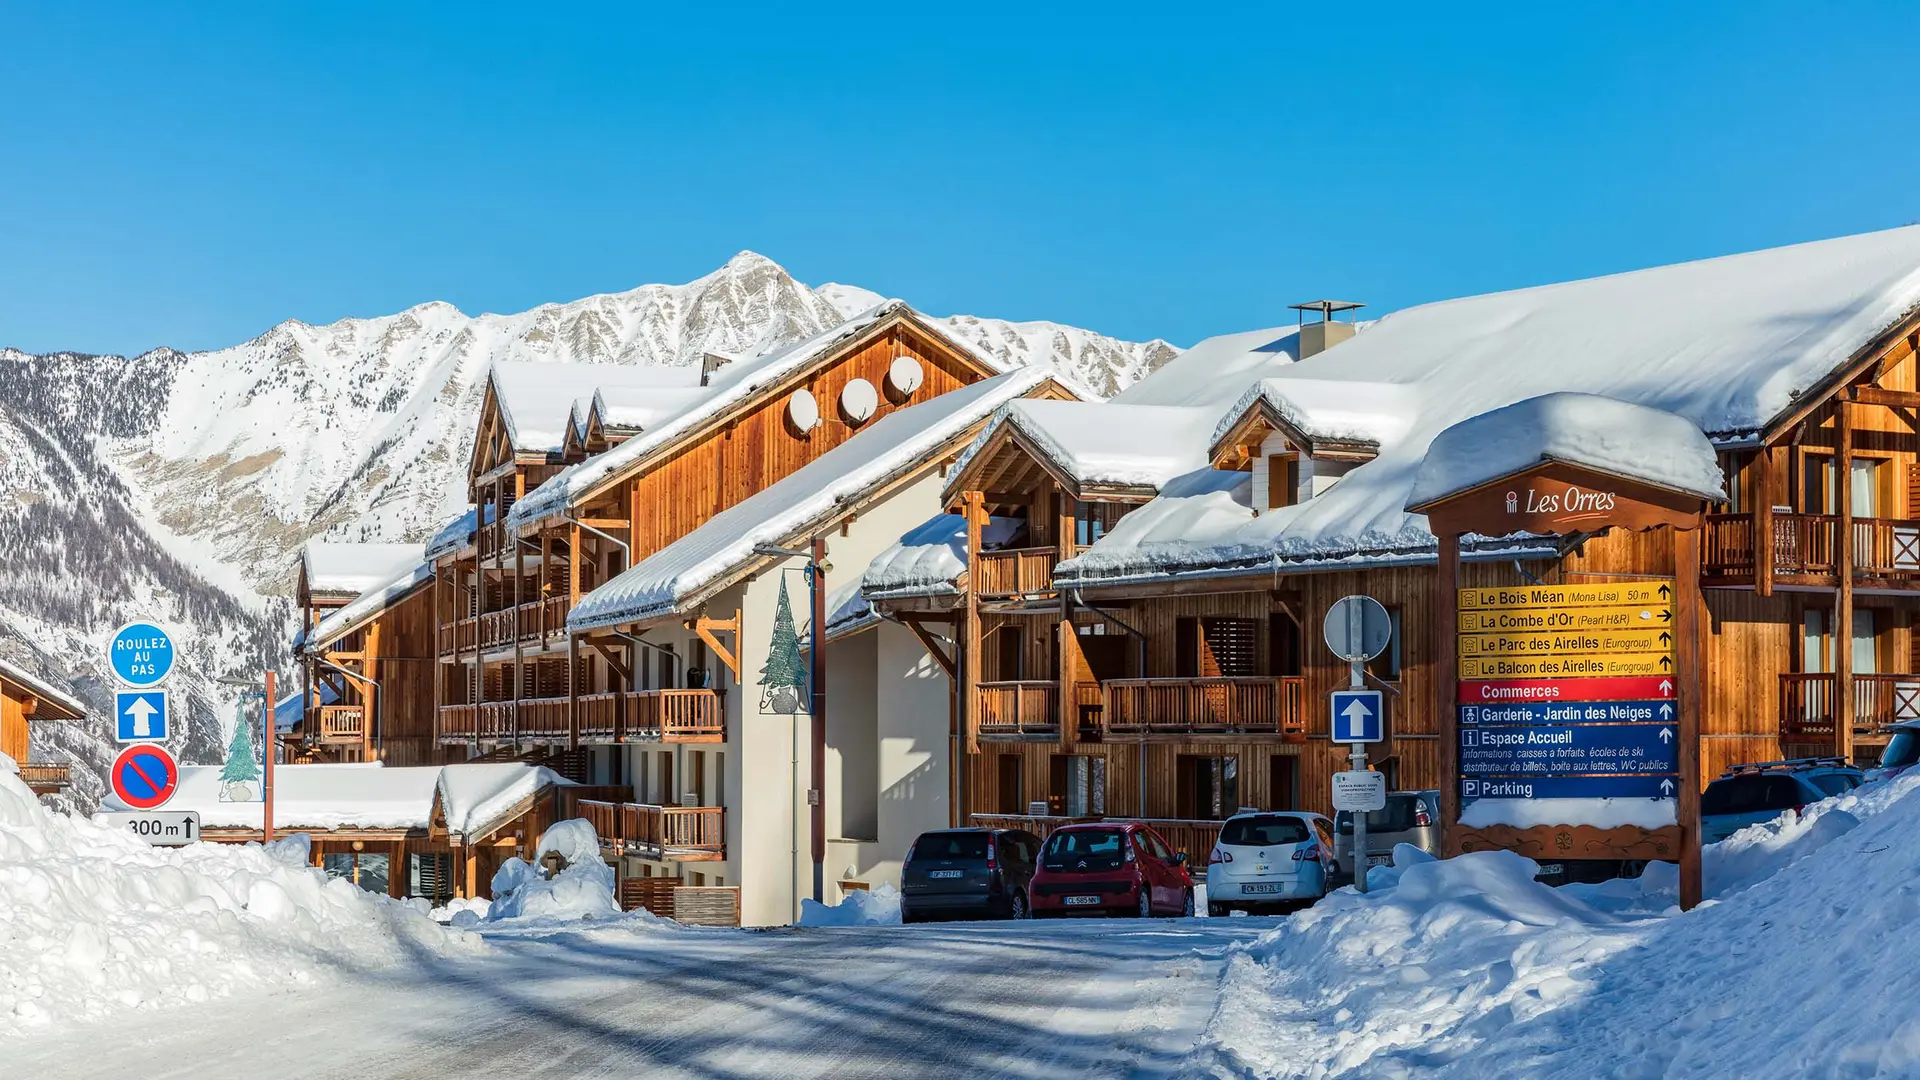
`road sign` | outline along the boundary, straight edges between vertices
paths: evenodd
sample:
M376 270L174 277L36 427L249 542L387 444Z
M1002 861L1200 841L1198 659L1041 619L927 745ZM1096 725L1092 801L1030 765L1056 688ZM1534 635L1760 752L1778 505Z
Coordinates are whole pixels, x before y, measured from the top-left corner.
M1464 679L1553 678L1575 679L1595 677L1642 676L1672 675L1674 658L1667 654L1617 654L1578 657L1460 657L1459 676Z
M157 811L153 812L109 812L97 814L94 821L112 827L125 829L154 846L183 846L200 840L200 821L198 813L193 811Z
M1381 691L1369 689L1346 689L1333 691L1330 696L1331 712L1331 740L1336 743L1375 743L1383 740L1384 699Z
M1462 611L1508 608L1547 608L1560 609L1582 607L1637 605L1669 605L1673 597L1672 582L1657 579L1636 582L1587 585L1530 586L1493 588L1464 588L1458 590L1458 605Z
M1640 723L1461 727L1459 734L1460 772L1465 775L1607 775L1677 774L1680 763L1674 724Z
M1329 609L1323 623L1323 636L1329 649L1342 660L1357 662L1370 660L1384 652L1391 642L1393 630L1391 618L1385 607L1369 596L1349 595L1335 602Z
M179 766L171 754L162 746L155 744L138 744L124 749L111 766L110 779L113 792L121 801L134 810L153 810L165 804L175 793L179 780Z
M1585 702L1672 699L1675 692L1675 683L1670 677L1648 677L1528 679L1460 681L1457 699L1463 704L1574 701Z
M116 703L117 740L123 743L167 740L169 736L168 694L162 690L117 692Z
M1458 706L1458 720L1463 725L1496 724L1518 725L1533 724L1582 724L1674 722L1679 713L1673 701L1650 700L1646 701L1605 701L1464 705Z
M1567 631L1585 631L1639 629L1654 627L1669 628L1673 625L1672 605L1644 605L1577 607L1547 611L1536 608L1501 609L1460 611L1457 616L1457 628L1462 633L1479 633L1536 630Z
M1384 773L1369 770L1335 772L1332 779L1332 799L1335 810L1366 812L1384 809L1386 802L1386 779Z
M1644 775L1640 776L1583 776L1492 778L1464 778L1460 781L1462 800L1470 801L1481 798L1522 799L1551 799L1572 798L1583 799L1616 798L1672 799L1679 782L1672 776Z
M1671 656L1675 640L1671 630L1660 628L1634 629L1585 631L1538 631L1468 634L1459 634L1460 656L1580 656L1598 654L1626 654L1645 653Z
M130 687L141 689L156 686L165 679L172 669L175 657L172 635L151 622L132 622L120 628L110 639L107 651L110 666L121 682Z

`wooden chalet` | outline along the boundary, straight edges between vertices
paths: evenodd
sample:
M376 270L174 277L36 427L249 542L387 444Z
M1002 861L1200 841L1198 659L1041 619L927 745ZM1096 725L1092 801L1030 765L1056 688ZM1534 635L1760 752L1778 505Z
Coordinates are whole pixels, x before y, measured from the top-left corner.
M36 794L47 795L66 790L71 782L70 763L33 758L30 747L32 725L36 722L82 720L86 714L85 706L77 699L14 664L0 660L0 752L12 760L18 769L21 780Z
M1345 749L1328 741L1327 698L1349 675L1322 643L1321 616L1342 595L1368 594L1386 605L1398 629L1393 647L1366 669L1388 699L1390 740L1372 758L1395 789L1441 785L1440 711L1454 700L1436 665L1436 542L1422 515L1405 511L1407 490L1435 431L1538 393L1572 390L1654 406L1691 419L1722 453L1727 497L1706 519L1699 577L1707 609L1699 775L1709 780L1730 765L1806 754L1873 758L1888 722L1920 716L1920 390L1915 381L1920 227L1409 309L1365 328L1290 327L1207 341L1107 404L1011 404L955 469L942 495L964 530L961 572L915 585L870 567L866 595L876 610L898 619L941 624L956 642L966 744L960 817L1048 829L1061 820L1098 815L1155 820L1174 845L1203 860L1221 819L1244 807L1330 810L1330 774L1345 766ZM1613 532L1595 535L1466 537L1458 554L1461 586L1614 581L1678 571L1672 534Z

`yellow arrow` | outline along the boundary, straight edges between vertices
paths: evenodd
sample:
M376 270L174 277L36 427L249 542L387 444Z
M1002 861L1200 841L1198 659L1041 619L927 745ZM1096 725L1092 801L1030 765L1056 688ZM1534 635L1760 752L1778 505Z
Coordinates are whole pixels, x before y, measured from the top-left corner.
M1457 628L1463 634L1526 631L1584 631L1650 629L1672 629L1673 614L1671 606L1651 605L1630 605L1614 607L1529 608L1463 610L1458 613Z
M1655 629L1487 634L1461 634L1458 639L1460 656L1582 656L1594 654L1630 654L1651 653L1671 655L1675 639L1671 631Z
M1609 676L1670 675L1673 671L1673 658L1665 654L1599 654L1573 657L1547 656L1515 656L1461 657L1459 661L1459 677L1463 679L1521 678L1559 678Z
M1457 590L1458 605L1461 610L1475 610L1544 607L1554 608L1633 605L1663 605L1671 602L1674 596L1672 579L1644 579L1631 582L1588 585L1522 586L1495 588L1464 588Z

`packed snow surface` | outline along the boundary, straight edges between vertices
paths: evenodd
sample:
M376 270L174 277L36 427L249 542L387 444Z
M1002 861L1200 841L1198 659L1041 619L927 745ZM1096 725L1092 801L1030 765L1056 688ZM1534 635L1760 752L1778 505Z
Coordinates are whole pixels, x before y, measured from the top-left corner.
M503 862L492 881L493 900L484 917L488 922L513 919L550 920L587 919L620 915L614 892L616 885L614 869L601 858L599 841L591 823L582 818L553 823L540 838L532 864L513 856ZM566 865L550 879L544 875L544 862L550 854L557 854Z
M898 890L888 883L868 891L852 891L838 905L825 905L808 898L802 900L799 925L810 927L833 927L895 925L902 923L901 900Z
M1631 478L1715 502L1725 499L1723 474L1713 445L1693 422L1675 413L1593 394L1561 392L1530 398L1459 422L1440 432L1431 442L1409 495L1408 506L1421 506L1548 462L1559 461Z
M422 561L424 554L423 545L404 543L356 543L314 540L303 547L302 557L308 585L311 591L357 594L383 584Z
M438 925L412 909L309 868L305 836L293 836L270 847L198 844L172 849L152 847L123 830L51 812L20 782L13 762L0 755L0 1037L47 1025L64 1025L132 1008L160 1008L387 967L427 955L456 956L484 949L479 939Z
M1207 465L1207 435L1216 413L1200 406L1147 406L1089 401L1026 400L1009 403L958 459L951 474L961 474L1003 425L1022 434L1059 469L1079 483L1156 488L1170 478Z
M1642 879L1550 888L1534 880L1537 864L1508 852L1482 852L1441 862L1404 845L1369 877L1370 894L1344 889L1237 951L1228 966L1206 1051L1219 1073L1263 1077L1795 1078L1912 1075L1920 1071L1920 1022L1911 1014L1920 974L1899 949L1919 909L1920 775L1868 786L1745 830L1703 852L1707 904L1681 915L1672 864L1654 863Z
M881 551L866 567L861 579L862 588L870 598L924 594L957 594L957 580L966 570L967 528L962 514L939 514L904 534L898 542ZM982 547L986 550L1007 546L1025 523L1015 518L990 517L981 530Z

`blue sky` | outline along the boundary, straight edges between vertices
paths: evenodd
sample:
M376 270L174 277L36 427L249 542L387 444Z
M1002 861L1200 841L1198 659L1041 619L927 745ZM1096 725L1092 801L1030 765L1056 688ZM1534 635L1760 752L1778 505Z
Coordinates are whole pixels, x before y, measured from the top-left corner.
M1920 38L1920 5L1823 6L1813 14L1768 4L1486 6L1477 20L1377 4L1316 20L1286 17L1285 7L968 5L962 15L889 7L729 6L717 17L620 5L558 13L477 5L20 5L0 3L0 346L120 352L233 345L288 317L319 323L445 299L470 312L502 311L704 274L744 247L764 253L813 285L834 279L905 297L925 311L1064 321L1127 338L1175 341L1291 320L1286 303L1325 296L1366 301L1371 315L1418 302L1920 221L1920 102L1910 45Z

